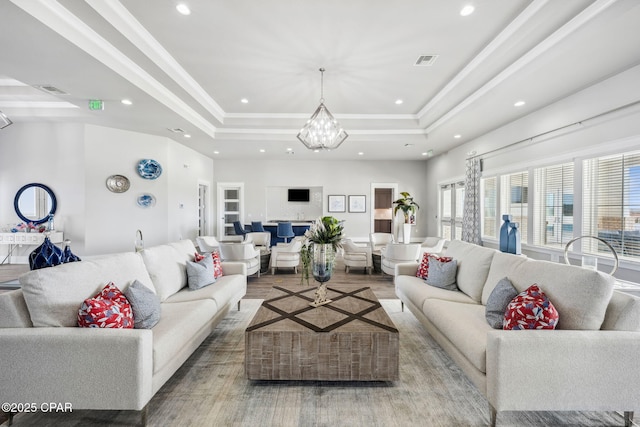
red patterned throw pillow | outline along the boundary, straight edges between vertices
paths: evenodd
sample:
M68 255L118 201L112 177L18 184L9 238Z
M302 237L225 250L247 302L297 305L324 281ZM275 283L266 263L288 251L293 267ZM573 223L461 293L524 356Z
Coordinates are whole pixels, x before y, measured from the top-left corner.
M218 251L213 251L211 254L213 260L214 272L214 278L216 279L223 276L223 272L222 269L220 256ZM198 262L205 258L205 256L195 252L194 257L194 262Z
M134 324L131 306L129 302L121 291L112 282L104 287L102 291L92 298L86 299L81 306L78 313L78 326L82 327L101 328L133 328Z
M505 314L503 325L503 330L543 329L555 329L559 318L558 312L545 294L540 289L536 283L516 296L508 305Z
M420 265L416 273L416 277L418 277L426 280L428 278L429 262L430 259L434 259L438 260L442 262L450 262L452 259L452 257L442 257L432 254L425 252L423 255Z

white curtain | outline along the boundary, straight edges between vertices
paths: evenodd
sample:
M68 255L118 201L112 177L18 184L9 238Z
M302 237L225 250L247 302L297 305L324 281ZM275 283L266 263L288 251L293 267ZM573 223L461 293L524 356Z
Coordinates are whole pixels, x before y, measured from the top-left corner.
M466 160L465 189L462 231L462 240L468 242L481 245L481 222L480 189L481 167L481 160L477 158Z

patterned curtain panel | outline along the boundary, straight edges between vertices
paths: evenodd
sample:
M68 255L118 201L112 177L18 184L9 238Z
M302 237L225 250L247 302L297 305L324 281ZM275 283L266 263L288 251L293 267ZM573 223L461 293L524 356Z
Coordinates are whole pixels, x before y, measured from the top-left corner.
M462 240L468 242L481 245L481 221L480 190L481 166L481 160L477 158L466 160L465 189L462 234Z

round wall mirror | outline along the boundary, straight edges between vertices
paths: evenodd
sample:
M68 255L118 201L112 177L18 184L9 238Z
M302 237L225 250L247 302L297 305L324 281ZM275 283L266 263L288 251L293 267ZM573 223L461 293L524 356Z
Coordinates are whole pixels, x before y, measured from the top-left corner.
M26 222L31 222L35 224L41 224L48 221L49 215L56 213L57 203L55 195L49 187L43 184L37 183L31 183L22 187L16 194L14 201L14 207L19 218Z

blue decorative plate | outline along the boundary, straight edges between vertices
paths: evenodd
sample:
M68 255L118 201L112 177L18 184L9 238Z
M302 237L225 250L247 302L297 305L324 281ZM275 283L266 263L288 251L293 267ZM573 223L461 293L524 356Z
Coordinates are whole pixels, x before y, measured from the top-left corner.
M138 164L138 172L141 177L147 179L152 179L150 180L157 179L162 173L162 168L160 164L156 160L150 159L142 159Z
M138 195L137 202L138 206L142 208L147 208L155 206L156 202L155 196L151 194L146 193L139 196Z

